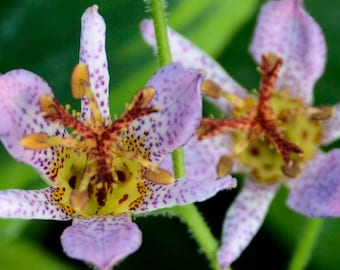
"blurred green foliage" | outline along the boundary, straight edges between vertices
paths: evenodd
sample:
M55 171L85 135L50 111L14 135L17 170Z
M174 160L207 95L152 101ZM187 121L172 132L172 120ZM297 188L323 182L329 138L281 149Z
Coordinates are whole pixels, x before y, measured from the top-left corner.
M71 99L69 81L71 71L78 60L80 25L80 18L84 10L94 3L86 0L60 1L26 0L3 0L0 9L0 73L17 68L25 68L38 74L48 82L58 99L63 103L70 103L75 109L80 107ZM262 1L252 0L235 1L231 0L168 0L169 24L212 55L243 85L249 89L257 87L259 79L254 64L248 53L248 45L251 38L257 12ZM152 73L157 70L157 60L151 51L143 42L139 32L139 22L146 17L150 17L145 6L145 1L125 0L106 1L102 0L96 2L107 24L107 49L111 79L110 90L111 113L119 115L134 92L143 86ZM86 265L69 259L62 253L59 238L62 231L69 223L37 221L0 220L0 269L87 269ZM117 269L207 269L208 265L203 255L199 254L195 242L190 238L184 225L175 219L147 217L136 220L145 235L142 248L122 263ZM306 219L288 209L284 204L288 192L283 188L273 204L264 226L239 261L235 263L234 269L246 269L253 267L267 269L285 269L289 256L297 241ZM315 99L316 104L326 103L335 104L340 98L337 88L340 59L340 52L337 45L340 40L338 11L340 7L340 1L328 0L322 1L308 0L305 5L324 30L329 47L328 62L325 74L316 86ZM340 243L340 228L338 219L326 220L310 264L310 269L339 269L340 258L337 248ZM0 189L19 188L29 189L42 187L46 185L32 169L11 159L4 149L0 150ZM236 192L224 192L208 202L199 205L217 237L218 237L225 210Z

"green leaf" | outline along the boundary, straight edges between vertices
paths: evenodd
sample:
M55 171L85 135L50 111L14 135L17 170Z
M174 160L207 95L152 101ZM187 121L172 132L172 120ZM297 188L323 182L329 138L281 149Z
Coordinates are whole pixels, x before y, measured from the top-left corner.
M66 263L62 262L59 258L53 255L48 252L43 248L38 246L31 242L23 240L19 240L0 246L0 253L1 269L23 269L46 270L46 269L53 270L73 270L77 268L71 266Z

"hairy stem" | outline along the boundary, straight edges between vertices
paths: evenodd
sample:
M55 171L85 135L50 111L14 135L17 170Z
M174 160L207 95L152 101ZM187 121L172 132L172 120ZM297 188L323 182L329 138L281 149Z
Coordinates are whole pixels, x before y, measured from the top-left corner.
M176 207L169 209L165 209L161 212L175 213L184 221L191 231L200 247L211 264L212 269L216 270L220 269L218 264L216 255L218 244L201 214L193 204L180 207ZM159 62L161 67L167 64L171 63L171 54L168 39L164 6L164 0L150 0L150 4L152 15L154 22L155 32L157 43ZM185 177L185 173L184 152L181 148L174 151L172 155L174 174L177 179Z
M200 212L198 210L195 205L191 204L190 205L182 206L175 207L171 209L172 212L177 214L185 223L187 225L198 244L210 263L211 269L220 270L219 264L218 263L216 253L217 255L218 244L216 240L212 234Z

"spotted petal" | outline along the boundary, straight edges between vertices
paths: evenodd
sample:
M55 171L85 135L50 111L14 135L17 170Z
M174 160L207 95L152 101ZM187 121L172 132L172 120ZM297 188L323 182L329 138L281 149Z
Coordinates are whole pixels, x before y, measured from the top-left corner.
M340 104L338 104L334 107L335 111L335 115L329 119L325 121L324 122L323 134L322 143L324 144L328 144L340 138Z
M24 190L10 190L0 191L0 218L38 219L63 220L71 219L71 216L58 204L54 201L52 196L53 188L45 188L47 189L26 191Z
M187 142L194 133L199 124L202 110L202 105L200 93L200 89L202 77L198 72L191 69L185 69L179 64L171 64L159 70L148 82L147 86L156 89L156 94L150 106L159 107L159 111L148 116L135 120L127 132L126 136L130 138L130 141L141 140L145 150L150 152L149 158L154 162L160 162L165 156L173 151Z
M326 58L326 49L324 37L321 29L314 19L307 14L303 8L302 0L282 0L278 1L270 1L262 7L255 32L253 40L250 47L250 51L258 63L260 63L261 55L265 53L274 53L283 58L284 63L277 84L278 89L290 91L291 94L296 95L303 99L307 104L311 103L313 96L312 90L315 83L323 72Z
M206 79L212 80L221 86L225 90L239 96L246 96L246 91L232 79L216 61L181 35L169 27L168 30L169 43L173 61L180 63L185 67L190 68L203 69ZM144 39L155 51L157 47L155 38L155 34L152 20L143 20L140 27ZM223 98L218 100L213 100L223 111L227 110L229 104Z
M222 245L218 253L218 259L221 269L226 269L233 261L237 259L242 252L248 245L261 226L267 212L269 206L276 192L278 185L267 186L267 185L260 186L254 183L250 180L245 180L245 182L240 193L228 211L225 218L222 235Z
M291 181L291 191L287 202L290 207L299 212L305 215L313 217L340 217L340 183L339 179L340 171L340 150L333 150L325 154L320 153L306 165L299 179Z
M54 154L52 149L48 149L41 151L36 151L24 149L21 145L20 141L26 135L31 133L44 132L50 135L61 135L66 133L65 129L61 128L57 125L48 123L41 115L39 103L39 95L46 94L53 95L50 88L44 80L38 76L26 70L14 70L0 76L0 113L1 117L0 126L0 138L9 153L15 158L20 161L28 164L37 169L42 175L46 175L48 168L48 163L52 161Z
M216 168L221 156L230 154L231 147L231 142L230 137L226 134L221 134L221 135L212 137L204 140L199 141L194 137L184 146L184 150L186 169L186 175L188 178L204 180L205 179L209 179L213 180L218 178ZM172 164L171 155L162 162L161 167L171 171L172 169Z
M148 181L145 182L150 192L150 196L146 199L139 206L134 212L137 213L141 213L148 212L153 210L181 205L189 204L190 203L203 201L214 196L218 192L222 190L227 189L234 188L236 185L236 180L230 176L227 176L223 178L218 180L209 180L189 179L189 178L177 180L176 182L170 185L160 185L152 183Z
M105 34L106 28L104 20L98 13L98 7L95 5L88 8L84 13L81 20L82 24L80 44L81 44L80 55L80 61L88 66L90 77L90 85L92 90L93 90L102 115L105 118L110 118L108 91L109 77L107 60L105 48ZM82 104L82 116L90 117L90 112L87 99L83 97Z
M142 243L141 233L136 224L132 223L127 215L116 217L96 217L88 219L78 217L74 219L72 226L65 229L61 237L62 245L65 252L69 257L76 259L83 260L93 265L100 270L109 270L120 261L138 249Z

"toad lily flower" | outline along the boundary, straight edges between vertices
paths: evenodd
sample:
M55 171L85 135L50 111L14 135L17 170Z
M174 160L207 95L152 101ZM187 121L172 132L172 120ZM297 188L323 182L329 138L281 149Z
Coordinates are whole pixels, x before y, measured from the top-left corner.
M193 139L185 147L187 170L188 175L196 179L210 177L214 179L222 176L229 172L246 171L248 175L240 193L226 214L222 236L222 245L218 253L218 258L221 268L225 268L238 258L261 226L271 202L281 183L286 184L290 189L288 204L291 208L307 216L340 216L340 183L338 179L340 171L340 150L333 150L323 154L318 147L339 138L340 132L339 104L333 107L312 107L312 90L315 83L321 75L324 69L326 54L325 41L320 27L305 11L301 0L268 1L262 8L250 50L254 58L260 65L260 73L262 78L258 95L250 95L239 85L211 58L173 30L169 29L170 44L173 60L182 63L187 67L193 67L205 70L208 79L203 83L203 92L228 115L226 119L203 119L198 132L199 140ZM146 42L155 47L154 33L152 21L146 20L140 25Z
M26 70L14 70L0 76L0 110L2 117L0 123L0 138L9 153L18 160L34 167L52 187L40 190L8 190L0 192L0 217L32 219L73 220L73 224L64 231L61 238L63 249L69 257L86 261L99 269L111 269L116 263L136 250L141 245L141 233L136 225L131 220L131 214L145 213L156 209L205 200L219 191L233 185L234 181L230 176L212 184L208 181L193 181L188 178L176 181L170 172L159 168L159 163L176 148L183 145L194 133L199 124L201 113L201 103L200 92L202 77L197 71L183 68L180 64L172 64L163 68L152 77L144 88L137 92L122 117L112 122L110 116L108 104L108 87L109 79L105 49L105 23L97 11L97 5L86 9L82 19L80 62L73 71L71 82L72 93L74 97L81 100L81 114L71 113L57 102L46 82L38 76Z

